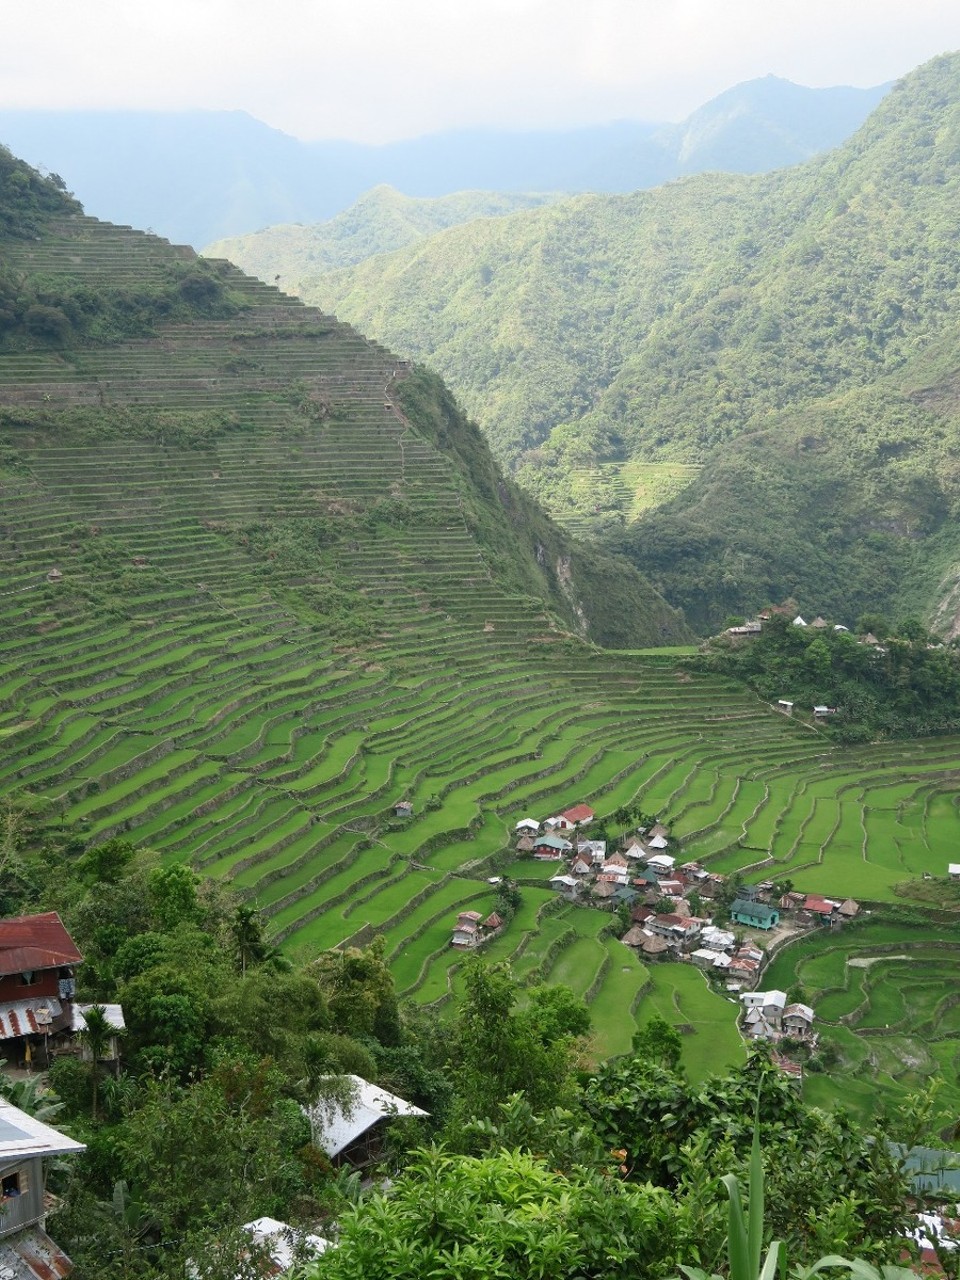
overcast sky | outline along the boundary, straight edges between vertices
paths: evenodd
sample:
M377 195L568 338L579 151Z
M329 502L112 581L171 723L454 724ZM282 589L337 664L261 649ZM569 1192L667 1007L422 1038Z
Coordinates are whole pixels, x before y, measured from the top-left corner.
M339 137L374 143L470 125L543 128L618 119L676 120L736 82L773 73L806 85L872 85L896 78L937 53L960 48L959 0L161 0L3 0L3 35L0 50L0 107L61 108L241 109L302 139Z

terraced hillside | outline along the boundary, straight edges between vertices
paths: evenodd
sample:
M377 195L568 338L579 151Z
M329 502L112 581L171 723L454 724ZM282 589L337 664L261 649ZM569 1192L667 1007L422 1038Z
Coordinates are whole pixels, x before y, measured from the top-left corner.
M507 836L518 816L589 798L602 815L633 799L671 819L692 851L751 862L764 841L798 842L790 873L800 886L816 834L806 809L841 804L876 777L901 794L904 831L918 815L932 857L945 859L957 836L955 812L934 832L924 797L956 778L960 749L955 741L839 754L807 725L785 719L729 681L685 672L674 655L601 651L567 632L487 526L516 541L492 487L485 506L455 459L471 442L428 384L347 327L235 272L225 277L242 310L226 318L162 325L156 336L67 350L33 348L0 354L2 526L0 530L0 790L32 795L97 842L122 833L233 884L262 905L281 944L302 953L382 933L400 988L425 1001L447 1000L459 984L449 934L458 909L493 906L489 875L510 860ZM701 1034L691 1058L702 1069L737 1052L727 1005L707 1002L697 974L652 978L605 931L609 915L561 906L545 883L551 869L532 863L520 911L492 948L530 978L564 981L589 997L602 1052L627 1047L634 1010L666 1009ZM47 280L141 282L175 253L162 241L73 216L42 240L4 246L8 266ZM412 822L394 820L392 804L402 796L415 804ZM846 866L861 865L861 847L847 841Z
M955 1123L960 1105L956 1066L960 1057L960 1022L956 981L960 962L960 937L955 926L911 920L867 920L837 937L823 932L788 947L773 963L768 973L769 985L787 989L800 982L816 1011L821 1044L832 1067L827 1074L807 1074L804 1091L810 1100L819 1104L838 1099L864 1115L874 1110L879 1095L895 1107L908 1092L938 1078L946 1086L937 1101Z

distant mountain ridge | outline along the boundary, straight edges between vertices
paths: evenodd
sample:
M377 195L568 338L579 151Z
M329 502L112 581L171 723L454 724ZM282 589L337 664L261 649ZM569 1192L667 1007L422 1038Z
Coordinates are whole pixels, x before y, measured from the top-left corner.
M29 162L60 174L91 214L117 222L149 227L169 239L197 246L278 223L323 221L338 214L371 188L386 183L411 196L434 197L462 190L502 191L623 192L657 185L685 173L729 167L748 172L793 164L841 142L869 113L889 87L810 89L771 77L739 85L698 109L681 125L625 121L558 131L459 130L378 146L335 141L304 143L241 112L0 111L0 140Z
M960 54L935 59L903 80L843 147L795 168L764 175L701 175L631 196L581 196L544 208L441 232L423 243L320 278L306 296L409 355L430 362L447 378L523 483L557 511L556 498L593 469L631 464L703 464L699 476L664 509L630 526L615 540L699 629L789 595L805 609L852 623L865 610L924 613L953 635L960 627L955 568L960 557L960 423L957 418L960 333Z
M257 277L276 283L286 291L300 295L318 273L354 265L376 254L400 249L439 231L479 218L500 217L517 211L553 203L562 198L556 194L521 194L463 191L440 197L420 198L407 196L383 184L364 194L354 205L327 222L309 225L283 224L249 235L224 238L202 249L205 255L244 263L244 269Z

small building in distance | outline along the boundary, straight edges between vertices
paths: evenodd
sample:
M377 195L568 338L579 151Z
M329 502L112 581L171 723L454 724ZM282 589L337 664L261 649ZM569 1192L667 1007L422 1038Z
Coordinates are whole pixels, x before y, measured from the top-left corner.
M402 819L407 819L412 818L414 811L413 804L408 801L402 800L395 803L393 807L394 817Z
M731 920L736 923L751 927L767 930L776 927L779 922L779 910L766 904L738 898L731 904L730 911Z
M569 825L574 827L586 825L594 820L595 814L593 810L587 804L581 803L565 811L560 815Z

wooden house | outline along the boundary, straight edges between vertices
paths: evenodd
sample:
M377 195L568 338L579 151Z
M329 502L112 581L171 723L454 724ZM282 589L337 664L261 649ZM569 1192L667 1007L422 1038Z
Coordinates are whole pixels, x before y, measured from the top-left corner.
M12 1062L45 1061L50 1037L70 1030L71 1013L70 1005L75 993L75 969L82 961L82 957L56 911L0 920L0 1053Z
M739 924L766 930L774 928L779 922L779 913L778 909L763 903L748 901L742 898L738 898L731 904L730 911L731 920Z
M0 1250L0 1276L27 1277L67 1277L73 1265L45 1232L45 1159L83 1151L86 1147L0 1098Z
M572 847L571 843L561 837L552 835L546 835L535 838L533 853L535 858L543 860L557 860L571 851Z

